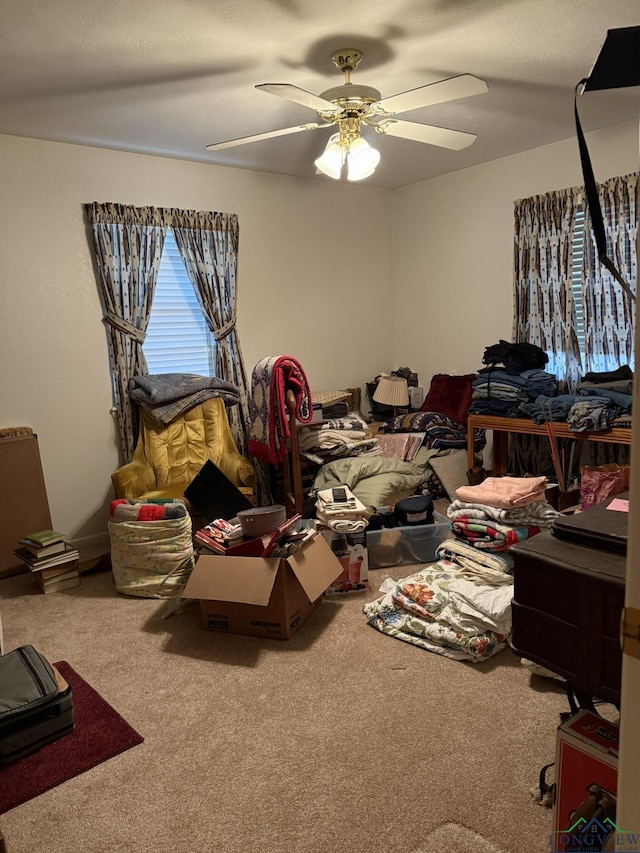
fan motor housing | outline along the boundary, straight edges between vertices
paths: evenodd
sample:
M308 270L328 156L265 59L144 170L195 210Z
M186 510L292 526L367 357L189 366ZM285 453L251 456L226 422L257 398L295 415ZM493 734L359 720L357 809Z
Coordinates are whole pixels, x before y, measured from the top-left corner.
M320 98L330 101L346 109L351 108L358 109L359 107L364 110L370 104L381 100L381 93L376 89L369 86L349 83L341 86L331 88L321 93Z

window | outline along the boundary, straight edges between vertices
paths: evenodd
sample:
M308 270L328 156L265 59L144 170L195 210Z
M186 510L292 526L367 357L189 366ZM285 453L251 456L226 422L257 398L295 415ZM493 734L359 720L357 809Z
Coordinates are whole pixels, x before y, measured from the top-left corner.
M585 251L595 251L595 244L590 229L588 211L585 203L579 203L575 209L574 229L571 235L571 283L573 307L575 320L574 330L577 338L582 372L616 370L622 363L634 368L633 341L633 316L625 314L622 304L623 290L612 281L607 285L600 281L590 285L598 289L588 292L590 299L589 305L585 303ZM612 199L610 195L606 196L605 213L605 223L608 254L628 283L634 281L637 274L635 234L637 229L629 194L621 193ZM608 276L594 256L597 269ZM594 329L599 330L594 336Z
M587 341L583 302L583 261L585 230L585 209L583 205L579 205L576 210L571 248L571 271L572 293L575 317L575 332L577 336L582 370L584 372L586 368L586 355Z
M150 374L167 373L191 373L207 376L214 376L215 340L210 332L193 286L190 281L170 227L166 233L160 267L143 350Z

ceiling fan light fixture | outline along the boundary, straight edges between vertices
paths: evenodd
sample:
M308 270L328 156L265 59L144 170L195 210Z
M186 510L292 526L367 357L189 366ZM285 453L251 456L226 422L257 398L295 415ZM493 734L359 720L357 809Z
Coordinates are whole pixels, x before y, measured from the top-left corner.
M350 144L347 156L348 169L347 178L350 181L356 181L361 180L373 174L380 160L380 154L378 150L374 148L362 137L359 137Z
M334 126L340 131L330 137L322 154L314 161L317 172L339 181L345 171L348 181L360 181L372 175L380 162L380 154L361 135L363 125L378 133L452 150L462 150L476 139L476 134L409 121L397 120L397 114L479 94L489 91L486 82L469 74L462 74L402 92L382 99L380 91L370 86L351 83L351 72L357 68L363 57L362 51L355 48L346 48L333 52L332 61L344 74L344 84L326 90L319 96L288 83L262 83L255 87L260 90L314 110L321 121L260 133L206 146L207 150L214 151L305 131Z
M339 134L334 134L329 140L322 155L314 161L316 168L324 174L335 180L339 180L341 176L344 159L344 151L342 147L339 143Z

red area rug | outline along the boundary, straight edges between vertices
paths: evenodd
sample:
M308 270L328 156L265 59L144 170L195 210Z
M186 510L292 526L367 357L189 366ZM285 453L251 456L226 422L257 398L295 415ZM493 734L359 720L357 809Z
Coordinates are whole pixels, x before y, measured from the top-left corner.
M0 814L5 812L84 772L102 762L140 743L144 740L99 694L76 673L68 663L63 661L53 664L71 686L74 709L75 731L0 770Z

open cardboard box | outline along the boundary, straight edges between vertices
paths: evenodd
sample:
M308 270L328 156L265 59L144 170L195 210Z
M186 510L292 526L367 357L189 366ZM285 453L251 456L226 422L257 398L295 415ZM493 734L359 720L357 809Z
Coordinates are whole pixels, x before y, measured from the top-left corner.
M315 609L321 600L324 592L344 569L323 537L318 534L287 559L273 558L212 555L200 555L183 592L183 598L199 599L204 627L214 631L280 639L288 639Z

